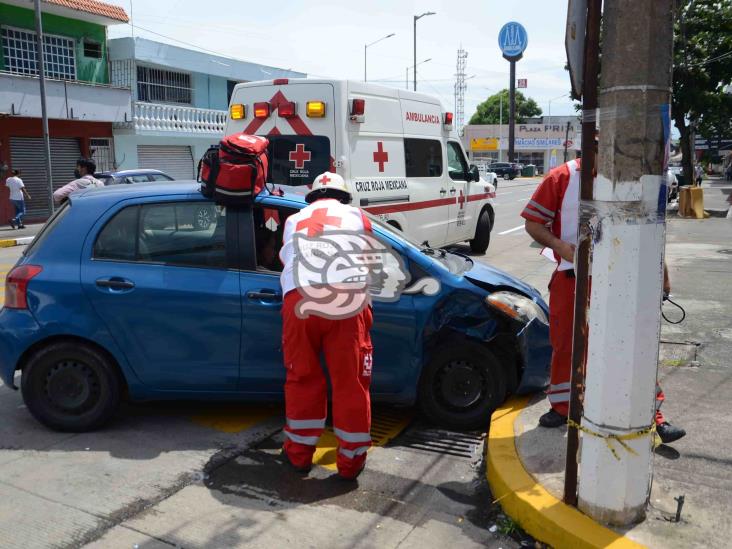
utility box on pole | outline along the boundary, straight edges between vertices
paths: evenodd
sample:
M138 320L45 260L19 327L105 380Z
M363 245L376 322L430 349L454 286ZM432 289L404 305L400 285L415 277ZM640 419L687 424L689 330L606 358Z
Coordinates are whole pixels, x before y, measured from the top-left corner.
M655 387L657 373L665 236L666 185L664 175L670 126L673 32L673 0L638 2L634 0L604 0L601 82L599 95L600 125L598 167L593 200L581 203L581 208L588 209L593 242L592 282L589 321L589 337L579 484L579 509L600 521L612 524L630 524L644 518L651 482Z

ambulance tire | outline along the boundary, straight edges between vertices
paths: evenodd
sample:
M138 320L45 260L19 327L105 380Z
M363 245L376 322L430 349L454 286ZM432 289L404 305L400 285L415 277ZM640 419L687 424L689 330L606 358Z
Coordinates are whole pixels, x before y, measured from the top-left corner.
M420 381L418 401L422 413L430 421L445 428L457 430L485 430L488 426L491 414L504 400L507 393L505 372L495 356L482 344L467 339L459 338L439 346L423 370Z
M124 388L124 381L115 363L101 349L75 341L56 341L35 352L28 360L22 369L21 390L24 402L32 415L41 423L54 430L69 432L85 432L99 428L109 420L118 408Z
M473 254L484 254L488 248L490 243L490 235L492 228L492 221L488 209L484 209L481 213L477 223L475 237L469 241L470 247Z

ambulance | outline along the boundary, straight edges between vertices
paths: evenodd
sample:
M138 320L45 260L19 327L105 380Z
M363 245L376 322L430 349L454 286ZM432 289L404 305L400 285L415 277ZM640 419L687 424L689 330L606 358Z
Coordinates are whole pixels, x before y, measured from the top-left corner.
M232 93L225 135L241 132L267 136L270 141L270 172L267 179L276 184L292 186L310 185L316 176L326 171L334 171L344 178L352 193L354 204L375 215L424 246L439 247L467 241L474 253L484 253L489 245L494 218L495 185L482 179L476 167L468 164L464 149L453 127L453 114L445 110L439 100L424 94L353 81L310 79L277 79L238 84Z

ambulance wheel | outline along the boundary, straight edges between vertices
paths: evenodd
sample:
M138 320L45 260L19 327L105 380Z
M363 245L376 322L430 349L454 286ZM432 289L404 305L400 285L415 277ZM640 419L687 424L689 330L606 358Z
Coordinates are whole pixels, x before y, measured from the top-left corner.
M52 343L36 352L29 358L22 371L21 388L23 399L29 411L38 421L54 430L73 432L83 432L96 429L108 421L115 412L119 404L123 387L123 382L115 364L97 348L73 341Z
M506 394L506 380L504 370L493 354L481 344L470 340L458 339L438 348L422 372L419 390L419 405L422 412L430 421L446 428L460 430L484 430L488 427L491 413L504 401Z
M484 254L488 248L490 241L490 235L492 227L491 217L487 209L484 209L481 213L477 223L475 237L469 241L471 251L476 254Z

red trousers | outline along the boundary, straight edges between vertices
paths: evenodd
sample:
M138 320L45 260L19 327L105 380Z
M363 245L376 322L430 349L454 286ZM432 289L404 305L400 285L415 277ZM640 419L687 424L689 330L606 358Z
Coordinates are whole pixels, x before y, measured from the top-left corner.
M564 416L568 415L569 406L574 315L575 279L573 271L556 271L553 275L549 285L550 295L550 338L553 350L551 364L550 386L548 392L548 398L551 406L555 411ZM655 420L656 424L664 423L665 419L660 409L665 397L659 385L656 385L656 395Z
M372 347L369 333L373 319L370 306L351 318L331 319L314 316L302 319L295 314L295 307L301 297L296 290L287 293L282 307L284 360L286 369L285 398L286 403L285 452L294 466L305 467L311 464L317 442L324 429L327 415L327 384L320 358L324 356L332 388L332 410L334 431L338 439L337 468L341 475L352 476L361 469L366 459L366 453L371 445L370 426L371 419L370 394L372 359Z

